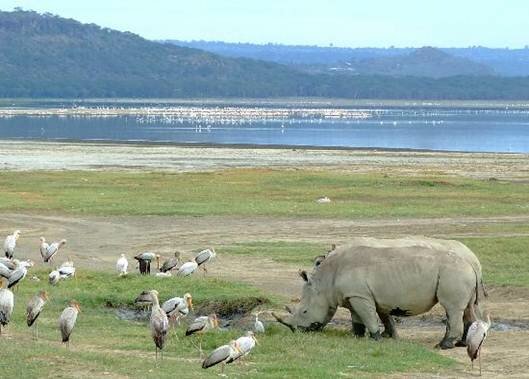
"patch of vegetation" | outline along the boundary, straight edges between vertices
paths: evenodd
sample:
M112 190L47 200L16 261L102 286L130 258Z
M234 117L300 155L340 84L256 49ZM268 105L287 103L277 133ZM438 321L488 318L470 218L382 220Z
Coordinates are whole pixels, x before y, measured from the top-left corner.
M285 241L256 241L254 242L244 242L222 247L222 253L246 256L252 256L271 259L277 262L307 265L311 265L314 257L326 253L331 247L320 243Z
M22 371L25 378L50 377L93 377L170 378L179 373L188 378L217 378L218 369L203 370L193 337L184 337L184 325L170 332L162 363L156 364L154 360L154 347L148 325L144 322L120 320L111 308L106 307L106 303L130 305L132 300L142 289L157 288L162 298L190 291L199 305L222 298L232 301L249 296L262 296L259 291L248 286L199 278L178 278L164 279L135 275L119 278L113 274L80 270L78 279L61 282L57 287L51 287L44 281L47 271L40 270L35 273L44 280L38 282L26 279L15 294L15 311L13 320L0 338L0 344L9 340L9 348L3 349L0 367L3 377L18 377ZM259 344L244 363L229 366L226 371L230 376L254 378L299 377L315 378L336 376L342 373L352 376L399 372L435 372L453 365L453 361L423 347L404 341L392 341L374 342L367 339L354 339L347 331L331 329L319 334L294 334L282 326L268 323L267 334L258 338ZM70 351L61 345L57 322L59 314L71 297L80 300L82 309L72 335ZM49 291L50 299L39 318L39 341L34 341L25 323L24 310L28 299L43 287ZM204 336L202 344L205 351L209 351L243 334L244 330L229 329L208 333Z
M342 218L484 216L526 214L529 207L529 184L434 176L408 177L388 177L381 174L358 174L307 170L294 171L258 169L235 169L208 173L135 173L113 172L0 172L0 211L57 211L77 214L100 215L184 215L189 216L220 215L337 217ZM328 204L318 204L315 200L321 196L327 196L333 201Z

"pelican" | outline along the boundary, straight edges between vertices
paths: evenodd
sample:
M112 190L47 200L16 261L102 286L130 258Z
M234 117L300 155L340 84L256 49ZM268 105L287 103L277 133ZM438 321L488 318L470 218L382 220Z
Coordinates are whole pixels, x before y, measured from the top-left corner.
M176 322L182 317L187 315L189 312L189 310L193 310L192 297L190 293L186 293L183 297L174 297L166 301L162 304L162 308L170 319Z
M487 321L477 320L473 322L470 326L468 330L466 339L467 351L468 356L471 360L472 367L473 369L473 363L475 359L478 359L480 372L481 377L481 349L484 342L487 336L489 329L491 325L490 315L486 313Z
M30 261L22 261L18 262L17 267L12 273L8 280L8 288L14 287L15 286L26 277L28 267L32 267L33 263Z
M15 230L12 234L7 236L4 242L4 248L5 256L8 258L13 258L14 253L16 246L17 241L20 235L20 230Z
M255 333L265 333L265 329L264 325L258 318L259 313L257 313L255 314L255 318L254 329Z
M5 284L2 278L2 287L0 290L0 336L2 331L2 327L4 327L8 324L10 320L14 305L14 296L12 292L7 288L3 288Z
M35 339L38 339L38 328L36 323L35 323L48 299L48 295L46 291L42 290L38 294L31 298L27 306L26 311L26 317L28 328L35 324L34 331Z
M127 258L126 258L125 254L121 254L119 259L117 260L116 265L116 270L118 271L119 275L119 276L123 276L127 274L128 262Z
M174 253L174 257L170 258L171 259L166 260L160 268L161 273L162 272L167 272L172 270L178 266L178 265L181 261L180 256L181 258L181 254L178 250Z
M69 340L77 319L78 314L80 311L80 305L76 300L71 300L68 307L64 309L59 318L59 328L61 332L62 337L62 341L69 349Z
M59 281L61 278L61 276L59 272L60 271L54 270L49 274L49 283L52 285L56 285Z
M134 259L138 260L139 264L140 273L146 275L146 274L150 274L150 264L153 259L155 259L157 263L157 267L159 270L160 259L160 255L149 252L145 252L139 254L134 257Z
M179 268L179 269L177 273L178 276L188 276L192 274L197 270L198 266L197 262L195 261L190 261L185 263Z
M51 262L61 247L65 245L67 241L66 239L63 239L57 242L54 242L48 245L45 241L45 237L41 237L41 244L40 248L41 254L42 257L44 262ZM47 244L47 248L44 252L43 251L46 246Z
M158 298L158 292L155 290L151 290L150 292L152 304L151 315L150 320L151 334L155 344L156 360L158 353L158 348L161 354L161 358L163 361L163 349L169 328L169 322L166 314L160 306Z
M234 361L243 355L242 351L235 340L232 340L226 345L221 346L216 349L203 361L202 366L203 369L206 369L215 365L222 363L221 370L221 375L223 375L225 365L230 363Z
M201 345L202 335L209 330L215 329L219 327L219 321L217 315L214 313L208 316L202 316L195 319L188 327L186 331L185 335L188 336L195 334L200 334L199 345L199 352L202 357L202 350Z
M216 252L213 248L210 248L200 251L195 258L195 261L198 265L200 267L204 270L204 274L206 274L207 273L206 264L213 260L216 256Z

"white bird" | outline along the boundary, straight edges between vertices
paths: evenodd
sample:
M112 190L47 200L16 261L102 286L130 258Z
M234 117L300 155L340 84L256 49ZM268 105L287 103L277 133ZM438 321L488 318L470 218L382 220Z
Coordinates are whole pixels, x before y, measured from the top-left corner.
M185 334L187 336L197 334L200 336L198 349L201 356L202 356L202 350L201 346L202 338L203 334L210 330L217 329L219 326L219 321L217 315L214 313L207 316L201 316L196 318L188 327Z
M204 250L203 250L196 255L195 260L195 261L198 265L200 267L204 270L204 274L206 274L207 273L206 264L212 261L216 257L216 253L214 249L213 248L209 248Z
M116 269L118 272L120 277L127 274L128 265L128 261L125 255L126 254L121 254L120 258L117 260L116 265Z
M17 267L12 273L8 280L8 288L14 287L15 286L26 277L28 267L32 267L33 263L30 261L22 261L18 262L17 260Z
M5 257L0 257L0 263L4 265L10 270L12 271L12 270L16 269L17 261L17 260L12 259Z
M62 337L62 342L66 344L69 349L69 340L77 319L78 314L80 311L80 305L76 300L71 300L68 307L64 309L59 318L59 322L58 322Z
M177 273L178 276L188 276L192 274L198 269L198 265L196 261L191 261L184 263L179 269Z
M10 290L5 288L1 288L0 291L0 336L2 331L2 327L5 327L9 322L13 311L14 303L14 295Z
M52 285L56 285L59 281L61 279L61 275L60 275L59 271L55 270L49 274L49 283Z
M203 361L202 366L203 369L206 369L215 365L222 363L221 370L221 376L223 376L224 369L225 365L231 363L243 355L243 354L235 340L231 340L228 344L221 346L216 349Z
M169 299L162 304L162 308L170 319L176 322L182 317L188 315L189 311L193 309L192 298L191 294L187 293L182 297L174 297Z
M487 336L489 329L491 325L490 315L487 313L486 315L487 321L477 320L472 323L469 328L467 332L466 342L467 348L467 353L471 361L472 367L473 369L473 363L475 359L478 359L480 372L481 377L481 349L484 342Z
M5 256L10 259L13 258L14 253L16 246L17 241L20 235L20 231L19 230L15 230L12 234L7 236L4 242L4 248Z
M10 269L2 263L0 261L0 277L2 277L8 280L12 273L12 270Z
M167 271L169 272L159 272L155 273L155 277L165 278L169 277L173 277L172 276L171 272Z
M246 336L239 337L236 341L238 345L243 357L249 354L251 350L255 347L257 341L254 332L251 331L247 331L245 335Z
M259 313L257 313L255 314L255 318L254 329L255 333L265 333L265 329L264 325L258 318Z
M36 321L48 299L48 295L46 291L42 290L38 294L31 298L27 306L26 311L26 317L28 328L35 324L34 331L35 339L38 339L38 330Z
M63 267L60 267L58 270L61 279L75 277L76 269L75 267L67 266Z
M40 248L41 254L42 257L44 262L51 262L56 254L57 254L60 248L66 244L66 239L63 239L57 242L54 242L50 244L49 245L45 242L45 238L41 236L41 244ZM46 245L48 245L47 248L46 247ZM45 247L45 251L43 251L44 249Z
M169 328L169 322L166 314L160 306L158 298L158 292L155 290L151 290L150 292L152 304L151 315L150 320L151 334L155 344L156 360L158 353L159 348L161 355L161 359L163 359L163 349L166 339Z

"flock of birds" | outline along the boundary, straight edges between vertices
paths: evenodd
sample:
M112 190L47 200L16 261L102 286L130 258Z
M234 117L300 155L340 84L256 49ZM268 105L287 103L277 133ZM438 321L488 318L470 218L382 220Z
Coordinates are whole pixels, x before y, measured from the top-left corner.
M149 290L141 293L135 300L136 305L151 307L150 324L151 333L155 346L155 356L158 360L158 350L163 360L163 351L171 324L179 324L181 318L187 316L193 308L192 295L188 292L182 297L174 297L167 300L160 305L159 294L156 290ZM29 268L33 266L32 260L19 260L14 258L15 248L21 232L17 230L5 238L3 249L6 257L0 257L0 278L2 282L0 290L0 337L3 329L9 323L14 307L14 295L10 288L15 288L26 276ZM212 247L199 252L194 258L184 263L181 262L181 253L177 250L173 257L167 260L160 267L160 255L149 252L140 253L133 258L138 261L139 273L145 275L150 274L150 263L155 260L159 271L155 276L170 277L175 270L177 276L188 276L200 269L207 273L206 265L216 258L216 252ZM255 313L254 331L247 331L245 335L213 350L202 362L202 368L208 368L221 363L223 373L225 365L235 361L249 354L257 342L256 333L265 333L264 324L258 319L259 313ZM472 364L478 358L481 376L481 350L491 325L490 315L486 314L487 321L477 320L470 325L466 338L467 352ZM63 342L68 348L71 334L75 326L80 307L77 301L72 299L57 319ZM219 328L219 319L215 313L205 316L199 316L190 323L185 333L186 336L199 335L198 349L202 358L202 335L208 331ZM28 302L26 310L26 319L28 327L33 327L34 339L38 338L37 320L48 299L48 293L42 289ZM48 244L44 237L40 237L40 253L44 263L51 264L59 251L67 243L65 239ZM49 274L49 283L54 286L62 279L75 277L75 266L70 258ZM127 275L129 263L125 255L121 254L116 263L116 269L119 276Z
M155 356L158 360L158 351L163 359L163 351L170 327L180 323L181 318L188 316L193 309L192 295L188 292L181 297L173 297L160 304L157 290L149 290L141 293L135 300L136 305L152 308L149 321L152 336L155 346ZM16 285L25 278L29 268L35 264L29 260L19 260L14 257L17 243L21 232L17 230L5 238L3 249L6 257L0 257L0 277L2 281L0 292L0 337L3 328L9 324L14 307L15 296L11 289L16 290ZM207 275L207 264L216 258L216 252L212 247L201 251L192 259L186 262L181 262L181 253L177 252L160 266L160 255L148 252L141 253L133 257L137 261L140 274L149 275L151 262L156 261L158 271L155 275L161 277L170 277L174 271L176 276L188 276L201 269ZM257 342L254 331L249 331L241 337L217 348L203 360L202 367L207 368L220 364L224 372L224 365L235 361L249 354ZM72 299L58 318L58 326L61 333L62 341L68 348L71 334L74 329L80 309L80 304ZM202 358L202 337L207 331L219 329L219 320L216 314L205 316L199 316L190 323L185 333L186 336L199 336L198 349ZM48 300L48 291L41 290L29 300L26 310L27 326L33 329L33 337L38 340L38 325L37 320ZM44 237L40 237L40 252L43 262L51 265L60 250L67 243L65 239L48 244ZM75 267L71 258L50 272L48 279L51 285L55 285L62 279L75 278ZM127 275L129 263L125 255L121 254L116 263L116 269L119 276ZM255 333L265 333L264 325L258 318L259 312L255 316Z

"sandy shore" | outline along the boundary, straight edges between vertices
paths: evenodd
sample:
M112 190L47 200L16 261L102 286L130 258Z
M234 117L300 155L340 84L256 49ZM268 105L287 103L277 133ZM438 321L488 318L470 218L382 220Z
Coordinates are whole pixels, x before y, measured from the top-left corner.
M361 150L332 150L293 148L249 148L135 144L18 141L0 141L0 169L20 171L35 170L119 170L142 171L160 170L174 172L207 171L231 168L248 168L257 167L335 169L361 173L376 172L411 175L437 174L525 181L529 179L529 154L457 153Z

